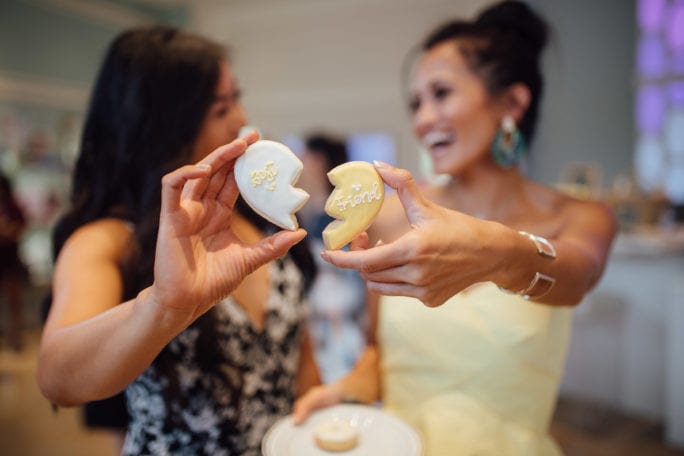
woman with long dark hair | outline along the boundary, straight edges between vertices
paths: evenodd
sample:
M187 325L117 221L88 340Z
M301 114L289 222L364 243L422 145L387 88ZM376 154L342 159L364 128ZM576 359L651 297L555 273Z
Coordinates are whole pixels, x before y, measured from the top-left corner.
M271 424L290 410L295 397L319 381L306 329L306 311L301 297L316 271L303 239L304 230L279 232L240 202L233 172L234 160L259 137L254 131L236 140L246 120L239 97L240 92L222 47L201 37L169 27L154 26L123 32L110 46L94 87L73 179L71 207L53 232L56 259L51 306L40 347L38 378L43 394L57 405L72 406L106 398L125 390L130 417L123 454L259 454L260 439Z

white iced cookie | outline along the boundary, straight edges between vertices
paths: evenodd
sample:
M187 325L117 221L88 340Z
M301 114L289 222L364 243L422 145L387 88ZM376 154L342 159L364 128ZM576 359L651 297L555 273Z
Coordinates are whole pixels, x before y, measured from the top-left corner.
M249 146L243 155L236 160L234 173L239 190L244 199L252 209L266 219L278 226L285 229L294 230L298 228L298 224L295 214L308 200L309 194L302 189L294 187L303 169L303 164L288 147L278 142L266 140L260 140Z
M345 245L369 227L381 208L384 197L384 183L374 167L370 163L359 161L353 161L337 166L327 174L330 181L335 187L326 202L325 209L326 213L336 219L325 228L322 234L324 243L327 249L339 249Z
M314 429L314 437L316 445L322 449L328 451L337 451L335 452L347 451L353 448L358 444L359 438L359 433L357 429L351 426L349 422L342 420L329 420L323 422Z

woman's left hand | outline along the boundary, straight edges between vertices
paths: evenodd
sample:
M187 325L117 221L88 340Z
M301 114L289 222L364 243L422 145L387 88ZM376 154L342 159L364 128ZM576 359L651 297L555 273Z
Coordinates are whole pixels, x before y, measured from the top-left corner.
M496 235L498 224L482 221L459 212L444 208L427 200L421 193L410 172L384 164L375 164L385 183L396 190L411 227L409 231L391 243L380 243L368 249L353 247L352 251L328 250L321 254L324 259L338 267L358 270L366 281L369 290L382 295L395 295L415 297L430 307L439 306L452 296L474 283L486 280L498 267L496 255L490 253L491 238Z

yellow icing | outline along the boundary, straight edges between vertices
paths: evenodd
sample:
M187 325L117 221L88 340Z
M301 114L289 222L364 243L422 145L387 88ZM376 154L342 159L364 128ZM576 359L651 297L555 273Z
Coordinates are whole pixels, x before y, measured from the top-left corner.
M335 168L328 173L329 180L336 187L326 202L325 209L326 213L336 219L327 226L323 232L323 240L326 248L332 249L340 248L349 242L361 232L368 228L379 211L384 197L384 183L375 169L371 164L364 162L349 162Z
M273 161L268 161L265 165L264 169L258 169L250 171L249 175L253 186L257 187L262 184L266 180L272 183L266 185L265 188L271 191L275 189L276 185L275 178L278 174L278 168Z

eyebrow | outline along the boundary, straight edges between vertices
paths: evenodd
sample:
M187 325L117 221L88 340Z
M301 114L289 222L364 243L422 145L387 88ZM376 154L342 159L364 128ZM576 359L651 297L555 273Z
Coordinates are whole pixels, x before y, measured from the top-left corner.
M242 93L242 90L237 88L231 92L215 96L214 98L214 102L228 102L232 100L236 99L240 97Z

